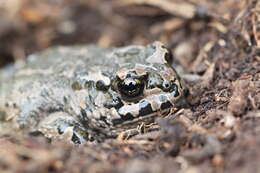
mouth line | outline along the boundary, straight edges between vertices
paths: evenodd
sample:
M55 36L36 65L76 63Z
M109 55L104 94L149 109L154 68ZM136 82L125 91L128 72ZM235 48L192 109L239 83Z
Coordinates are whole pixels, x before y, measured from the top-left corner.
M125 120L125 121L121 123L115 124L115 127L121 127L125 128L130 126L133 125L137 124L139 122L147 122L154 121L155 117L160 117L160 115L164 115L166 116L165 114L169 115L168 114L172 108L169 108L162 110L151 113L144 116L135 117L134 119L130 120Z

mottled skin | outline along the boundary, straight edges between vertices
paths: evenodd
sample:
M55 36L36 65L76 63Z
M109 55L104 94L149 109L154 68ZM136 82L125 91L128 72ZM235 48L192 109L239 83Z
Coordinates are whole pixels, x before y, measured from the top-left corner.
M81 143L87 140L102 140L109 137L116 137L120 131L137 125L141 122L149 121L153 121L155 116L168 110L173 107L180 106L183 102L186 89L183 83L175 71L171 66L171 55L159 41L145 47L141 46L131 46L120 48L101 48L94 46L85 46L63 47L51 48L39 54L30 56L26 66L9 75L1 73L0 82L0 116L4 119L12 122L16 128L24 129L30 132L40 132L50 138L55 138L60 137L69 139L76 143Z

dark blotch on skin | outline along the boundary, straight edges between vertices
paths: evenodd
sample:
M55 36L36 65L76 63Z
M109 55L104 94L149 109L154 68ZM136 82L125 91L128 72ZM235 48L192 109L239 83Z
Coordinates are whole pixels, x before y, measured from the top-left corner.
M100 119L102 121L107 125L110 125L108 122L106 117L105 116L101 116Z
M170 64L172 64L174 57L172 53L169 48L168 48L164 45L161 47L167 50L167 54L166 52L164 59L165 58L166 61Z
M106 86L104 82L102 80L98 80L96 83L96 88L101 91L105 91L108 90L109 86Z
M84 88L93 88L95 85L94 81L85 81L84 86Z
M163 79L157 74L150 74L149 76L149 80L147 84L146 88L151 89L157 87L161 87L162 83L163 83Z
M170 101L168 101L166 96L162 95L159 97L159 98L162 103L160 107L161 110L168 109L166 108L172 107L172 103L171 105Z
M134 116L130 113L125 114L127 115L121 115L121 117L124 121L133 120L134 118Z
M174 97L178 97L180 94L178 90L178 86L175 84L173 84L172 87L173 88L172 93Z
M168 101L163 103L162 102L160 109L162 110L172 107L172 105L170 101Z
M140 109L139 114L140 116L144 116L153 112L154 112L152 109L151 104L149 102L145 101L144 101L140 103L139 106Z
M113 125L115 125L123 123L124 120L120 119L115 119L113 120L112 121Z
M62 129L59 127L57 128L59 135L60 133L60 135L64 133L64 129Z
M81 90L82 88L81 84L77 81L73 82L71 86L73 90Z
M111 79L113 75L108 72L104 71L102 71L101 74Z
M81 142L78 136L74 133L73 132L72 139L71 140L76 144L81 144Z
M85 109L81 109L81 114L80 118L82 122L84 125L85 126L87 127L85 128L90 128L88 126L89 122L90 122L87 114Z
M112 101L107 101L109 102L104 103L104 107L109 108L109 109L113 107L117 109L121 108L124 104L123 103L120 98L113 98Z
M113 125L121 124L122 123L126 121L133 120L134 118L134 116L130 113L125 114L127 115L120 115L121 117L121 119L116 119L112 120Z

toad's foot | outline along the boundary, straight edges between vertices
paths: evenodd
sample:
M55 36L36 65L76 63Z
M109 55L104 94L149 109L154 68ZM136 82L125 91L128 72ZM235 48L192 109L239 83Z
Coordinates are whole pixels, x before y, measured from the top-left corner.
M92 138L89 132L77 121L71 116L63 112L55 112L50 115L43 120L39 125L37 129L37 131L41 132L44 136L50 139L60 139L75 143L76 144L81 144L87 141L91 141L93 139Z
M159 126L157 124L153 123L149 124L141 123L141 124L136 127L137 128L130 129L123 131L118 135L117 139L121 141L130 139L131 138L140 134L144 134L150 132L159 130Z

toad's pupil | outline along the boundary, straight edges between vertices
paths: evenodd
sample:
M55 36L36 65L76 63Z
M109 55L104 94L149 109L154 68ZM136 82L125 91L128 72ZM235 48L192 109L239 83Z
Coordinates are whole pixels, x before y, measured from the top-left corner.
M128 79L124 81L123 85L123 89L130 92L134 92L137 88L138 90L137 84L134 80L130 79Z
M125 89L131 91L135 90L136 88L136 83L132 81L131 81L127 83L125 83Z
M170 85L167 83L165 84L164 85L165 88L169 88Z

